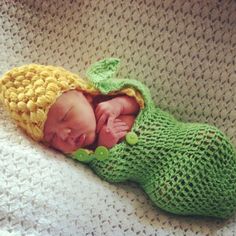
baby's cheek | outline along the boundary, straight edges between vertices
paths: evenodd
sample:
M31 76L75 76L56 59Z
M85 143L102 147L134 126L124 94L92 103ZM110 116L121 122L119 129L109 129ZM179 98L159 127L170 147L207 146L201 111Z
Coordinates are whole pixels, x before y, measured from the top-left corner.
M79 116L75 116L71 117L66 123L65 126L73 130L77 130L78 132L78 130L82 124L84 122L81 122L79 118L77 117Z

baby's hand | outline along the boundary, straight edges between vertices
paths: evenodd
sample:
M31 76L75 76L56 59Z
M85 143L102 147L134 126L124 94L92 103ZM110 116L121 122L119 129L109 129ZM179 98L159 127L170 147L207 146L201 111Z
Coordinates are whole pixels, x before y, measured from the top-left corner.
M125 136L129 128L127 124L119 119L113 119L115 120L109 119L107 125L103 126L99 134L98 141L98 145L101 145L106 147L109 148L113 147L116 143L117 144L120 139Z
M97 125L97 132L99 133L102 127L105 125L109 118L112 118L113 122L115 118L116 118L121 114L122 110L122 104L120 103L115 99L112 99L107 101L99 103L96 108L95 113L96 118L98 122Z

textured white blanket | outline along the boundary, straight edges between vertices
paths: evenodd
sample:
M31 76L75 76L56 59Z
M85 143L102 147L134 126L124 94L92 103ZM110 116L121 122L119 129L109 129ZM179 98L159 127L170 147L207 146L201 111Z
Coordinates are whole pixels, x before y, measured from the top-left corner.
M235 69L236 59L236 1L218 1L170 0L166 1L152 0L145 1L137 0L64 1L60 0L15 1L3 0L0 5L0 74L15 66L31 63L50 64L64 67L83 76L88 65L102 58L113 56L123 59L120 76L130 75L130 77L143 81L150 89L156 102L161 108L170 112L178 118L186 121L205 122L215 125L227 134L236 146L236 73ZM84 165L66 158L62 155L33 142L11 122L8 115L0 106L0 235L36 235L44 236L51 235L71 236L82 235L130 235L236 235L236 217L224 221L206 218L182 217L168 214L153 206L144 193L135 184L129 183L112 185L101 180L89 169Z

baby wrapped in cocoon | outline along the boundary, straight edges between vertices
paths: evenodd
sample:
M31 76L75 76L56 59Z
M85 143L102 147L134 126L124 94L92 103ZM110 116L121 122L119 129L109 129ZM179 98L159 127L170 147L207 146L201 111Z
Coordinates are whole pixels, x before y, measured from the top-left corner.
M134 115L139 110L139 106L135 100L135 99L126 95L114 97L98 95L96 96L92 96L76 90L71 90L62 94L51 107L47 115L47 119L44 126L44 140L50 144L53 147L66 153L70 153L82 147L86 147L89 149L93 149L97 146L102 145L109 148L113 147L118 141L124 137L128 130L130 130L134 121L135 116Z
M186 123L177 120L171 115L155 106L149 91L145 85L137 80L112 78L119 63L119 59L109 58L96 63L87 70L87 79L82 79L77 75L58 67L38 65L33 64L15 68L4 74L0 80L0 98L14 120L30 137L62 152L71 157L87 164L103 179L112 182L119 182L129 180L137 182L157 206L172 213L183 215L199 215L226 218L232 215L236 206L236 153L234 148L227 137L218 128L206 124Z

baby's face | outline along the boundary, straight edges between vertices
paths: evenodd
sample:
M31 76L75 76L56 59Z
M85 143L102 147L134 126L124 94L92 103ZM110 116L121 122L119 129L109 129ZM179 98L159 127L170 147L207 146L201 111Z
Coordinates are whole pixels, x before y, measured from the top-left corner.
M91 144L95 141L96 131L96 120L93 108L84 95L80 91L72 90L62 94L51 107L48 113L47 119L44 126L44 139L50 146L55 148L65 153L70 153L81 147L84 147Z

